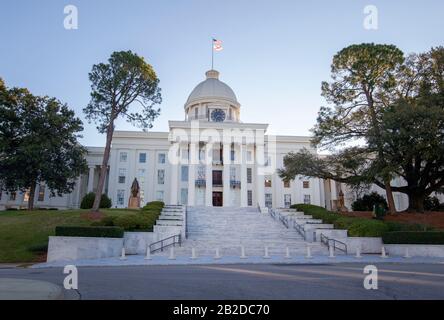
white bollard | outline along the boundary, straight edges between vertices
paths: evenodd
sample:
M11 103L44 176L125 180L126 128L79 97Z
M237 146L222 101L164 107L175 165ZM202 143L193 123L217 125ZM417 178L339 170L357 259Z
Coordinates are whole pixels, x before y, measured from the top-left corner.
M174 260L176 259L175 254L174 246L173 245L170 249L169 261L170 260Z
M287 259L291 259L290 251L289 247L286 247L286 253L285 258Z
M265 259L269 259L270 258L268 248L266 245L264 249L264 254L263 258Z
M361 246L359 246L361 245L357 246L356 251L356 258L360 258L362 257L361 254Z
M335 258L334 251L334 247L330 245L329 248L329 258Z
M385 247L383 246L381 249L381 258L386 258L389 256L387 256Z
M146 255L144 259L147 260L151 260L151 255L150 248L151 247L147 246Z
M215 250L215 254L214 259L216 259L216 260L221 258L220 251L219 253L219 248L216 248Z
M126 260L127 259L126 256L125 252L125 248L123 246L121 253L120 261L121 260Z
M243 259L247 258L245 252L245 247L243 246L241 246L241 253L240 258Z
M306 250L306 259L311 259L312 257L311 253L311 249L309 245L307 245Z
M196 249L193 247L192 246L191 253L191 259L197 259Z
M409 253L409 248L408 247L404 248L406 249L405 252L404 258L411 258L410 254Z

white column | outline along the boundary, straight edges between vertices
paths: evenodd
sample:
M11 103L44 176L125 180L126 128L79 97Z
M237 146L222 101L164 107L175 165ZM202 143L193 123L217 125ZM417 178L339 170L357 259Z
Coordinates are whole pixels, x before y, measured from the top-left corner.
M90 166L89 168L88 185L87 189L88 193L91 192L93 192L94 182L95 166Z
M170 150L169 157L172 157L169 161L171 169L170 194L170 203L173 205L178 204L178 174L180 154L179 153L179 145L178 143L174 143L172 147L172 150Z
M257 204L262 208L266 207L265 206L265 198L264 175L263 169L264 163L264 145L262 144L257 144L256 147L255 157L256 165L256 182Z
M240 175L241 177L241 207L246 207L248 206L247 195L248 186L247 185L247 168L246 164L247 158L246 153L247 145L242 143L240 146L241 150L241 167L240 165L241 171Z
M206 158L206 172L205 176L206 180L205 198L205 202L206 206L212 206L212 182L213 184L212 177L212 158L213 154L212 145L213 144L207 143L205 148Z
M230 192L230 181L231 153L231 144L227 143L223 144L223 207L227 207L231 205Z
M188 169L189 173L188 178L188 206L194 206L195 204L195 188L196 172L197 154L196 147L197 147L195 143L190 143L189 148L189 164Z

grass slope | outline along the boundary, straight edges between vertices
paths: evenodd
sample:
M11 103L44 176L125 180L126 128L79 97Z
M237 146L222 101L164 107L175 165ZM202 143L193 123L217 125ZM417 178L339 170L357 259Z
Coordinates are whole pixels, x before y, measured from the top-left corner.
M47 244L48 236L54 235L56 226L65 226L69 225L82 226L89 226L93 222L80 216L90 210L81 210L51 211L37 210L32 212L24 211L6 211L0 212L0 263L29 262L33 262L38 261L41 254L33 248L43 247ZM101 211L107 216L117 216L140 211L138 210L116 209L102 209Z

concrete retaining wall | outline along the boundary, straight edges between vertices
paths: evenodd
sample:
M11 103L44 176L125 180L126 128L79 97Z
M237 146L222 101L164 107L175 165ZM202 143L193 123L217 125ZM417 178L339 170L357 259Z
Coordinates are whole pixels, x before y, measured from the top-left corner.
M124 232L124 240L125 250L126 254L134 255L137 254L142 255L146 254L147 246L156 241L157 241L157 235L153 232Z
M62 261L64 260L69 261L81 259L95 259L113 257L118 257L121 253L123 245L123 238L104 238L82 237L64 237L50 236L49 238L47 262L58 261Z
M347 244L347 248L348 254L356 254L357 247L361 247L361 253L366 254L381 254L381 249L383 245L382 238L378 237L348 237L345 242Z
M394 256L404 256L406 253L406 248L408 248L409 255L413 257L417 256L418 257L433 257L444 258L444 245L426 245L404 244L388 244L384 245L388 254Z

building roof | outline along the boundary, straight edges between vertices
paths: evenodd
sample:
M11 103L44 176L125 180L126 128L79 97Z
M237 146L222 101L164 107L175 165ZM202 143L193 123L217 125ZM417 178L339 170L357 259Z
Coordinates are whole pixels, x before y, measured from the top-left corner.
M228 85L223 82L219 80L219 72L215 70L210 70L206 72L206 80L198 84L193 90L187 99L186 106L194 102L205 100L226 100L236 105L238 105L237 97L232 89Z

